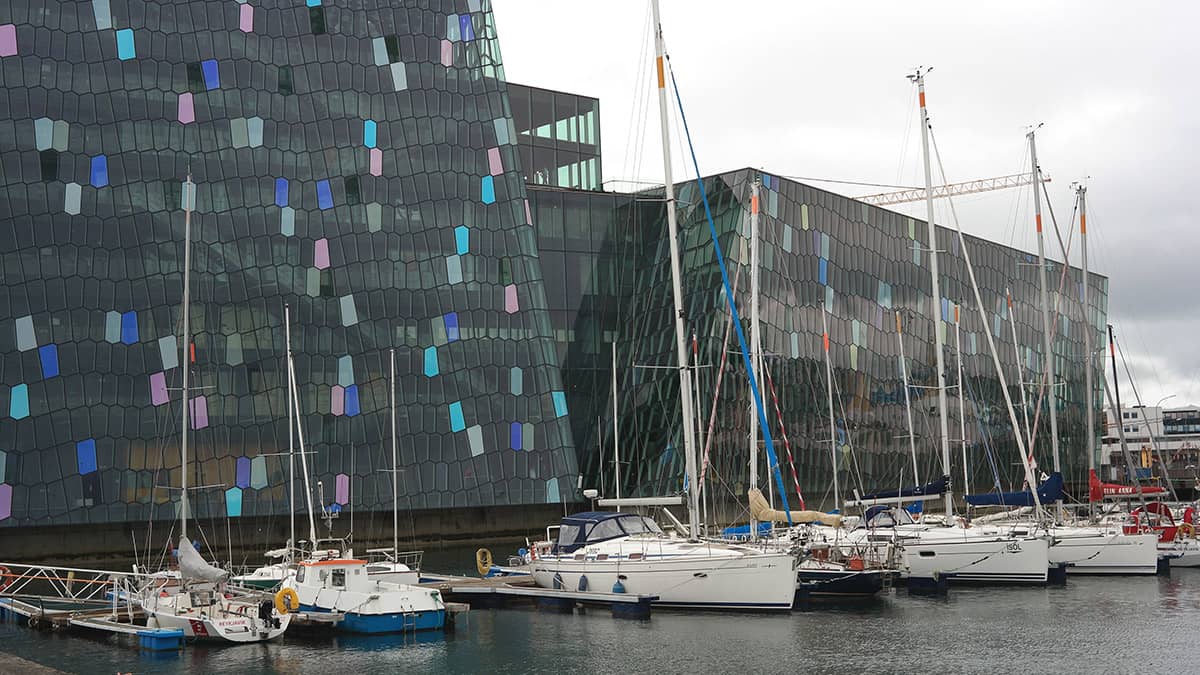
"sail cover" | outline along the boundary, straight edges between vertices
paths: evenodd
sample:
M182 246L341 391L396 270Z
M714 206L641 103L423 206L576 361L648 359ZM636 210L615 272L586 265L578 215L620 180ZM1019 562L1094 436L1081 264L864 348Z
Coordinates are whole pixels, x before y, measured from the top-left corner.
M949 476L944 476L939 479L923 485L904 488L897 490L884 491L858 497L859 501L885 500L921 496L937 496L946 492L949 485Z
M1089 500L1094 502L1109 498L1138 497L1140 488L1140 494L1147 495L1164 494L1168 489L1158 486L1131 486L1114 483L1105 483L1100 481L1094 469L1089 474Z
M1035 505L1032 492L1028 490L1022 491L991 493L972 495L966 495L966 501L973 506L1004 506L1027 507ZM1038 488L1038 500L1043 504L1054 502L1064 498L1063 480L1062 473L1054 472Z
M841 527L843 516L816 511L804 510L785 512L772 509L760 490L753 487L748 493L749 504L751 513L756 520L767 522L773 522L788 521L790 512L790 521L794 523L806 523L817 522L834 527Z
M229 576L227 572L206 562L190 541L181 537L178 549L178 558L181 577L185 579L219 582L224 580Z

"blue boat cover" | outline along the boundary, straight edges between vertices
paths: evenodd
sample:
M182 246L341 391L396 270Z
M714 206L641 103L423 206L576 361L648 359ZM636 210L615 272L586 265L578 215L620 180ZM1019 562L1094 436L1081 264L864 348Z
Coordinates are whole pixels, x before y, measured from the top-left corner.
M942 495L949 487L950 479L947 475L924 485L874 493L858 497L862 501L886 499L893 499L905 497Z
M1033 494L1028 490L1013 492L996 492L966 496L966 501L973 506L1034 506ZM1064 497L1063 478L1061 473L1055 472L1046 479L1038 489L1038 496L1040 503L1044 504L1057 501Z
M741 541L749 539L751 530L751 526L748 524L744 525L726 527L722 531L722 537L729 540ZM760 522L758 525L758 532L759 536L766 536L771 533L772 523L766 522Z

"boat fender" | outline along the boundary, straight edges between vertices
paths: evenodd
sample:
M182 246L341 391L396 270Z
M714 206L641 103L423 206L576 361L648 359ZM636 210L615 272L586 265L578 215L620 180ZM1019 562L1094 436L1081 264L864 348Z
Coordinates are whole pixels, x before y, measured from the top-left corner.
M586 575L581 575L578 584L577 590L580 592L586 592L589 590L589 586L588 581Z
M481 576L486 576L491 569L493 561L492 555L489 549L481 548L476 551L477 569Z
M622 594L626 593L626 588L619 578L614 584L612 588L612 593L617 594Z
M291 588L285 588L278 591L274 597L274 602L275 608L279 614L283 615L299 609L300 603L297 592Z
M13 582L13 576L9 568L5 566L0 566L0 591L4 590Z
M555 590L560 590L564 588L564 583L561 574L556 572L552 580L552 585Z
M1177 538L1181 539L1190 537L1194 538L1196 535L1196 528L1190 523L1185 522L1179 526L1177 533ZM4 588L1 585L0 588Z

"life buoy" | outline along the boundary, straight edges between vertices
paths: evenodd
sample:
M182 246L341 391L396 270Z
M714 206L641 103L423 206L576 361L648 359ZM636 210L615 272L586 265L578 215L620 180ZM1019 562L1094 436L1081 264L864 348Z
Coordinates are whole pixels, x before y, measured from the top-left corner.
M486 576L491 570L493 559L490 550L485 548L481 548L476 551L477 569L480 575Z
M0 566L0 592L4 591L9 586L10 586L13 580L13 576L8 568L4 566Z
M284 615L291 611L295 611L299 609L300 603L297 592L291 588L283 588L276 593L274 597L274 602L275 608L279 614Z
M1194 525L1185 522L1179 526L1178 531L1179 538L1196 537L1196 529Z

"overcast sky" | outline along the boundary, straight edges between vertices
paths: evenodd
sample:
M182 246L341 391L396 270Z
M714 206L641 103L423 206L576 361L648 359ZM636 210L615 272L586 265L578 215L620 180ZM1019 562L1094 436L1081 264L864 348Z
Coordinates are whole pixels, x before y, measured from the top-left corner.
M1109 314L1133 367L1144 404L1174 395L1164 406L1200 403L1200 351L1192 342L1200 336L1199 233L1192 213L1200 171L1197 157L1200 47L1200 2L1002 2L798 2L662 0L664 32L703 174L751 165L775 174L901 185L923 185L914 89L905 77L916 65L935 66L926 81L931 119L950 183L1029 171L1025 129L1039 122L1038 152L1059 224L1066 231L1075 199L1069 184L1088 177L1090 267L1110 278ZM508 80L601 98L604 179L661 180L655 101L647 62L649 3L638 0L579 1L493 0ZM1037 247L1028 187L956 199L964 230L1033 252ZM809 182L855 197L887 189ZM924 218L923 204L894 207ZM679 157L675 180L691 172ZM1123 401L1133 402L1127 380L1122 380ZM1071 263L1079 265L1077 233Z

